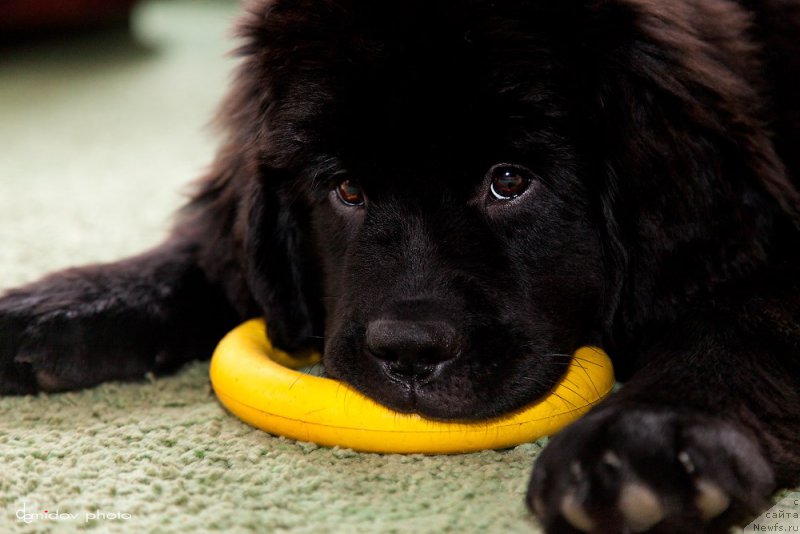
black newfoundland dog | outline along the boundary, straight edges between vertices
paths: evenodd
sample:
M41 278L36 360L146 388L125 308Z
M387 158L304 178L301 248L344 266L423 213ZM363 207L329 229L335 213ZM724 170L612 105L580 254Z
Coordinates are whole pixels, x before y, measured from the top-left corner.
M527 500L550 532L718 531L760 510L776 489L800 483L800 2L787 0L260 0L250 3L240 24L242 61L230 96L220 110L225 143L166 244L122 262L63 271L0 298L0 391L9 394L57 391L172 370L189 359L208 356L220 336L243 319L266 314L271 338L285 350L324 349L327 372L390 407L443 419L478 419L515 409L547 392L564 371L574 348L598 343L612 354L623 390L553 439L536 465Z

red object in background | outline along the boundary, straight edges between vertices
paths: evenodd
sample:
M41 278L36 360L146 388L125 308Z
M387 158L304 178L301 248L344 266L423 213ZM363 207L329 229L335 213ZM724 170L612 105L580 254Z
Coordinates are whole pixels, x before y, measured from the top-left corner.
M123 23L127 21L132 7L137 0L0 0L0 36L34 34L42 34L92 28Z

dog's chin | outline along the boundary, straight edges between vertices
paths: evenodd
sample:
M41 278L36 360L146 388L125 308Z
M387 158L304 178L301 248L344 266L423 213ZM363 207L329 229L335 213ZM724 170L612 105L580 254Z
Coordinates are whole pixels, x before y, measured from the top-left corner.
M446 421L470 421L485 420L510 414L543 398L551 391L565 371L568 364L559 363L536 369L536 381L528 381L514 375L483 382L471 380L459 372L445 373L438 379L406 383L393 380L380 372L379 366L369 365L347 366L348 372L342 373L337 365L326 365L329 375L346 383L366 396L397 412L417 414L430 419ZM355 368L359 372L351 372Z

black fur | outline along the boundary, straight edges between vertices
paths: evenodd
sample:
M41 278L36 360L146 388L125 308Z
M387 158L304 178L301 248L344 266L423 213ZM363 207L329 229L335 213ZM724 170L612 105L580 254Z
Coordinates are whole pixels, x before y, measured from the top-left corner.
M201 181L171 240L153 252L115 264L70 270L8 293L0 301L0 393L26 393L85 387L110 379L133 379L209 354L218 336L241 320L266 313L272 340L285 350L324 349L328 372L390 407L446 419L473 419L505 413L544 394L565 370L570 352L582 344L601 344L611 353L624 390L553 439L536 466L528 500L549 530L561 533L580 528L612 533L634 525L618 499L636 481L656 494L661 512L651 531L719 531L761 509L775 489L800 483L800 199L798 188L800 132L800 2L711 0L483 1L260 0L250 3L239 25L242 64L219 117L225 138L213 171ZM498 201L487 191L495 165L511 166L532 180L518 199ZM363 207L345 206L332 191L346 179L361 186L367 197ZM708 518L702 515L706 484L721 490L731 505Z

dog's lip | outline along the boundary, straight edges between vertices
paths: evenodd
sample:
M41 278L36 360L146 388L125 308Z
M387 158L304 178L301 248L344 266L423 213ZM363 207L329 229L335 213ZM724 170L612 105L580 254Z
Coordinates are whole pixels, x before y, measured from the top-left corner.
M326 367L330 376L347 384L375 402L401 413L416 414L426 418L444 421L457 421L476 420L492 417L513 411L517 406L494 408L476 403L479 400L468 395L459 402L450 397L455 393L445 384L453 375L458 373L455 369L465 362L456 359L442 362L432 372L421 379L397 376L387 371L382 361L370 355L366 349L361 350L362 357L357 361L352 361L344 367L348 372L341 373L343 368L336 365ZM542 395L532 394L530 398L522 402L514 402L520 406L531 402ZM357 373L351 372L354 367L359 368ZM566 369L568 361L560 364ZM445 392L450 389L450 395Z
M468 396L457 401L446 394L442 396L442 392L438 391L436 379L412 383L408 388L403 407L391 406L395 410L412 412L429 419L444 421L473 421L502 416L544 397L557 382L557 377L553 376L552 384L547 385L547 380L542 382L540 391L532 391L524 398L517 399L511 404L505 406L480 403L477 397ZM564 372L569 367L569 361L557 363L557 367L563 367ZM447 374L444 367L439 374Z
M353 380L353 377L342 376L338 373L328 373L331 377L347 384L374 401L390 409L401 413L416 414L428 417L424 412L419 409L419 403L420 397L425 397L424 388L432 382L443 373L442 369L438 368L421 380L410 380L402 378L386 371L381 363L373 361L376 365L372 366L369 373L371 378L366 381L369 387L366 387L362 380ZM382 388L379 384L383 384Z
M445 373L446 368L450 367L451 362L448 361L432 366L429 372L424 375L403 375L393 371L389 362L379 362L380 372L391 382L401 387L407 387L416 390L421 387L437 380Z

